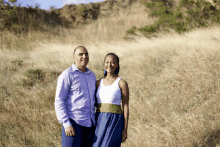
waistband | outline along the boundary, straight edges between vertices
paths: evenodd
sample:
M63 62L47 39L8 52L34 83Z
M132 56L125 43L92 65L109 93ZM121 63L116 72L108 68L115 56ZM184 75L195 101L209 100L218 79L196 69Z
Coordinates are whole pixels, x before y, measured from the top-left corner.
M106 112L110 113L123 114L121 109L121 105L117 105L108 103L99 103L97 109L96 107L96 112Z

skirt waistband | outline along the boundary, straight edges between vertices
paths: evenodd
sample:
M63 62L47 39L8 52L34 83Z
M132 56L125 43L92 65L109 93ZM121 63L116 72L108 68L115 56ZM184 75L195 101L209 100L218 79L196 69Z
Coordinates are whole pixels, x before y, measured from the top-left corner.
M108 103L99 103L97 109L96 107L96 112L106 112L119 114L123 114L121 109L121 105L117 105Z

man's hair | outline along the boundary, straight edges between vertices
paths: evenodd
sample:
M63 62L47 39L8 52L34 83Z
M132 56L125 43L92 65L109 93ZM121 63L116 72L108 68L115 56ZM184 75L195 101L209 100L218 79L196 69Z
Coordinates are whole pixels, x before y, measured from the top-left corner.
M88 50L83 46L77 46L74 50L73 55L74 55L77 49L80 48L85 48L83 49Z

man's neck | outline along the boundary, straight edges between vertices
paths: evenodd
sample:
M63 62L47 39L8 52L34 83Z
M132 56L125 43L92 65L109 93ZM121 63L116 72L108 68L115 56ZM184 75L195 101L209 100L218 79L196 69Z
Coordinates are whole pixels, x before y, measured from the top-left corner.
M85 73L86 71L86 67L77 67L79 70Z

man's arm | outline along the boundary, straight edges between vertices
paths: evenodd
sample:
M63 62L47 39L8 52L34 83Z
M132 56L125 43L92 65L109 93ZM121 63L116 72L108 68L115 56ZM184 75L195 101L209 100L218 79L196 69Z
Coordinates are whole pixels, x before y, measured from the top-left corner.
M69 87L70 89L70 81L69 76L67 71L64 71L58 78L57 82L57 86L56 91L55 101L54 106L55 104L55 109L58 120L62 125L63 123L64 128L66 128L72 125L70 121L67 113L65 101L68 95Z

